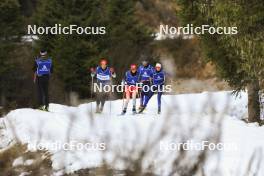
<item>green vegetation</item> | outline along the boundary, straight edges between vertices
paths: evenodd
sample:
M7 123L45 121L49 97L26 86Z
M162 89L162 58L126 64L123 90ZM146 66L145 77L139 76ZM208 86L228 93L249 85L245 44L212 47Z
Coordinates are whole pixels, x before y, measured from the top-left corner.
M141 52L144 51L144 46L151 42L151 38L149 33L144 27L140 26L138 21L134 15L134 1L128 1L116 0L104 2L97 0L84 1L80 0L76 1L70 0L61 1L51 0L42 0L35 17L36 21L39 26L54 26L54 24L62 24L63 26L67 26L73 24L84 27L91 26L106 26L106 35L49 35L43 35L39 36L40 40L38 43L40 48L46 48L54 59L55 67L55 74L63 81L67 92L72 91L78 92L82 97L87 96L89 89L89 85L90 79L88 71L91 66L95 66L100 58L106 58L117 68L123 68L133 61L138 58ZM117 75L120 77L124 75Z
M1 39L0 46L0 88L1 104L6 105L6 102L13 98L17 98L17 96L12 94L17 87L13 86L21 80L20 71L21 71L16 61L14 61L17 53L16 50L21 47L18 42L20 42L20 37L23 31L23 19L21 15L20 6L17 0L2 0L0 3L0 41Z
M232 86L239 91L247 87L249 98L249 121L252 122L259 121L260 117L259 98L258 93L260 89L259 83L263 81L264 52L263 48L264 46L263 33L264 22L263 24L264 16L263 12L264 8L264 4L262 0L244 1L240 1L216 0L212 1L194 0L185 1L181 0L177 2L181 5L180 16L184 23L192 23L198 26L205 24L209 24L216 27L224 27L233 26L238 27L238 35L212 35L208 34L200 36L201 42L208 60L213 62L216 65L219 75L227 81Z

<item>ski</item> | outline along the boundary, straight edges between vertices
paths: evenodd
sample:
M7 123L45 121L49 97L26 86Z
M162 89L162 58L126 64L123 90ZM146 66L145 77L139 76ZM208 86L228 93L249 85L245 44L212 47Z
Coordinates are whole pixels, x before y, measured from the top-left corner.
M138 114L142 114L145 109L145 107L142 107L138 112Z

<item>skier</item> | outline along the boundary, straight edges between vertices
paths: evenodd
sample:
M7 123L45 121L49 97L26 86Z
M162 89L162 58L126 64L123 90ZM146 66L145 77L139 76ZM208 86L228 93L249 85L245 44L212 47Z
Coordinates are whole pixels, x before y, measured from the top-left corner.
M103 87L107 85L111 85L112 78L116 78L116 74L113 68L108 67L108 64L106 59L101 59L100 62L99 66L91 73L92 78L95 77L96 77L97 81L96 82L97 84L103 86ZM110 93L102 91L104 92L98 92L96 95L96 113L101 113L103 110L105 102L108 98Z
M52 59L47 56L47 51L45 50L41 50L40 52L40 56L36 58L34 64L33 68L34 74L34 80L33 80L37 85L38 95L38 99L39 109L47 111L49 110L49 90L48 92L49 86L49 81L51 73L53 73L53 68Z
M150 93L146 100L147 101L144 101L143 107L140 112L141 113L143 112L152 96L153 96L155 92L157 92L158 110L158 114L162 113L161 112L161 97L162 95L165 82L165 74L160 63L157 63L155 67L155 69L153 73L152 79L153 83L151 92Z
M139 80L141 84L140 104L139 111L143 111L141 110L144 109L144 102L148 99L150 92L150 87L152 83L153 72L153 68L149 63L147 60L143 60L141 65L138 70L139 72Z
M132 64L130 67L130 71L129 69L125 74L125 77L123 81L125 86L125 95L126 99L125 104L123 108L122 115L126 114L128 105L129 102L131 97L132 97L133 102L133 106L132 110L133 114L136 114L136 97L138 92L138 88L137 86L139 79L139 72L137 70L137 66L136 64Z

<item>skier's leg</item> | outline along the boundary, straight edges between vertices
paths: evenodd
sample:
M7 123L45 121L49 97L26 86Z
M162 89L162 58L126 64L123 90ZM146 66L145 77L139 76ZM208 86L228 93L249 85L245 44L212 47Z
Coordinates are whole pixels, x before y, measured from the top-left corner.
M154 94L155 93L151 91L151 93L150 91L147 97L146 95L146 100L144 104L144 107L146 107L149 101L152 97Z
M129 90L127 90L126 93L126 99L124 108L127 109L129 101L130 101L130 94L131 94Z
M161 97L163 93L164 92L158 92L157 100L158 102L158 113L162 112L161 111Z
M48 110L49 108L49 79L50 78L46 77L45 76L43 86L44 96L45 110Z
M153 94L151 93L153 93L151 89L151 85L146 85L145 96L143 100L143 107L147 107L146 106L148 102L152 96Z
M140 107L143 107L143 103L144 95L144 90L142 89L140 93Z
M102 112L104 107L106 96L105 92L104 94L103 92L100 98L100 111Z
M43 90L41 77L37 77L37 85L38 99L38 105L40 109L43 105L44 107L43 98Z
M97 114L100 110L99 106L100 108L100 102L101 98L100 98L102 93L101 92L97 92L99 93L96 93L96 112Z
M133 104L133 108L132 109L133 113L136 113L136 100L137 94L137 90L133 90L132 94Z
M139 110L138 114L139 113L141 113L145 110L145 106L143 106L147 103L146 102L147 97L146 92L145 92L142 97L143 97L142 104L143 102L143 104Z
M143 93L144 91L143 96L143 102L141 103L143 103L141 108L139 109L139 113L141 113L145 110L146 106L149 96L149 91L150 87L151 86L147 85L142 86L144 87L142 91Z
M105 92L102 94L101 100L101 104L100 111L102 112L103 111L106 100L108 100L109 96L109 93Z
M125 91L126 98L124 107L122 111L122 114L125 114L127 110L128 104L130 100L130 94L131 94L129 90L127 88Z
M143 85L141 93L141 100L140 105L143 109L144 105L144 103L146 100L146 96L147 90L146 92L147 86L148 85Z

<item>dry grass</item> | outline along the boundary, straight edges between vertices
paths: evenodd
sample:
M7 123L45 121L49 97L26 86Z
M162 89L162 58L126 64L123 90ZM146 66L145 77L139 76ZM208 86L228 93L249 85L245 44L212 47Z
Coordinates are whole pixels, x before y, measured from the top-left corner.
M27 146L25 145L19 144L15 144L6 150L1 152L0 153L0 175L3 176L17 176L21 174L21 173L25 173L26 175L35 176L51 175L53 171L51 166L52 162L51 162L49 153L45 151L40 151L32 152L27 150ZM14 166L14 163L18 163L16 164ZM19 162L17 161L20 160Z

